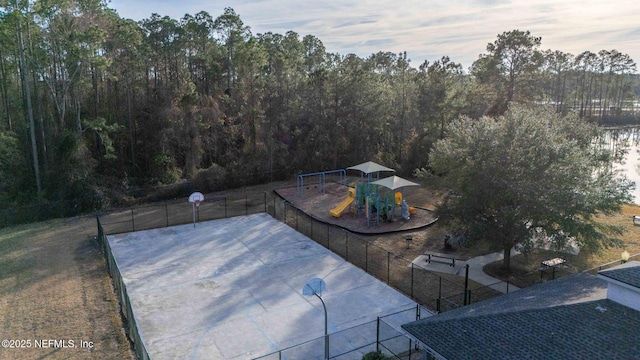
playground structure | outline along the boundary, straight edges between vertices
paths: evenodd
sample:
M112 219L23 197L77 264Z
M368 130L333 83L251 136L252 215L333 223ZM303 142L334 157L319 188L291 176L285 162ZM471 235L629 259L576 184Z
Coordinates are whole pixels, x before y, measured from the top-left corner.
M330 210L330 214L335 217L340 217L349 205L353 204L354 212L357 217L363 211L367 222L367 226L370 226L371 219L375 216L375 222L379 225L380 219L393 221L395 216L395 207L401 207L401 216L406 220L410 220L410 218L416 211L415 207L409 207L401 192L391 192L381 193L379 189L380 185L372 183L360 183L358 184L353 184L348 189L348 197L335 208Z
M393 221L395 217L396 207L401 207L401 217L408 222L417 209L409 207L403 196L402 189L409 186L418 186L420 185L394 175L380 180L380 172L396 172L394 170L371 161L343 169L326 171L299 175L297 183L297 195L304 195L305 188L309 190L313 183L322 195L326 193L327 175L338 175L337 182L347 186L347 197L328 211L333 218L340 218L349 208L357 218L364 212L367 228L373 219L378 226L381 220L386 221ZM346 170L356 170L360 172L360 180L350 184L346 184ZM382 192L380 188L386 188L391 191ZM305 180L309 181L305 187ZM313 182L314 177L317 181Z
M303 195L305 186L303 181L308 178L312 178L317 177L318 181L315 183L317 187L319 187L321 193L325 193L327 175L338 175L338 182L343 183L346 181L346 170L342 169L334 170L313 173L303 174L299 175L297 179L297 192L299 195Z
M371 183L373 178L373 174L375 174L377 179L375 180L379 180L380 172L395 172L395 170L376 163L371 161L370 161L354 166L349 167L345 170L353 170L360 171L361 177L361 182L363 182L364 175L367 175L367 183Z
M415 212L415 208L408 206L403 196L402 190L406 187L421 186L418 184L410 181L394 175L371 183L374 185L377 185L388 189L395 192L395 202L393 202L392 207L391 220L395 213L395 207L400 206L402 210L401 213L405 220L409 220L411 215ZM399 192L395 190L400 190Z
M345 210L356 200L356 190L353 188L348 188L348 195L346 199L342 201L339 205L329 211L330 215L334 217L340 217Z

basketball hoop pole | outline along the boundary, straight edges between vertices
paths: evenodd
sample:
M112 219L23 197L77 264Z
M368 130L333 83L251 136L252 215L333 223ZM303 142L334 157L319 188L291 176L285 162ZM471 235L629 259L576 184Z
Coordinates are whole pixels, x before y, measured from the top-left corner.
M194 228L196 223L198 220L199 222L199 208L200 200L196 200L192 203L193 205L193 218Z
M193 221L193 225L195 228L196 224L196 205L194 201L192 204Z
M204 195L203 195L199 192L195 192L190 195L189 200L192 204L193 222L195 228L196 224L196 221L199 220L199 216L197 220L196 215L197 211L199 215L199 205L202 200L204 200Z
M324 337L325 343L325 354L324 359L327 360L330 358L329 353L329 346L328 323L327 308L321 296L322 292L326 290L326 284L321 278L315 278L308 281L303 289L302 294L307 296L314 295L319 298L323 306L325 318L325 333Z

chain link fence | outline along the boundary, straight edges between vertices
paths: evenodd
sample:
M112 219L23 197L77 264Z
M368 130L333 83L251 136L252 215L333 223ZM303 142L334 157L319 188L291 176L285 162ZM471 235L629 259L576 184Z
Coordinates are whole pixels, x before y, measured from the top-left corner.
M197 206L186 201L174 202L166 202L124 209L118 209L100 212L98 215L105 230L108 234L112 234L137 231L186 224L196 221L208 221L238 216L260 213L269 212L268 192L251 194L247 193L211 198L207 198Z
M147 360L150 358L138 331L138 327L133 312L126 287L114 258L107 239L107 234L104 229L98 216L96 216L98 232L97 240L100 245L106 260L107 270L111 277L116 295L119 301L121 314L123 321L124 329L129 339L133 345L134 350L138 359L143 360Z
M138 359L147 360L149 356L140 336L125 284L114 259L106 235L187 224L196 221L206 221L265 212L269 211L267 193L259 194L244 194L207 199L197 207L187 201L175 202L168 202L125 209L117 209L96 214L98 233L97 238L106 259L107 268L112 280L116 294L119 300L121 315L124 323L125 331L132 344Z
M329 347L329 359L344 360L361 359L365 354L378 351L387 357L393 359L422 359L424 354L411 339L406 336L399 329L401 324L420 319L421 316L432 316L431 312L418 305L395 313L386 315L365 323L335 332L328 335ZM308 359L324 360L325 337L320 337L291 347L279 350L269 354L254 358L254 360Z
M356 234L339 227L319 221L298 209L294 205L278 196L273 196L272 216L288 225L375 277L393 287L432 311L439 312L465 305L502 294L489 286L483 286L475 283L465 286L464 278L456 275L448 276L430 271L416 265L410 260L397 255L372 243L368 237Z
M139 336L125 287L106 240L106 235L187 224L196 221L207 221L265 212L315 241L371 275L400 291L424 307L424 311L441 312L498 295L499 292L485 286L465 287L465 280L457 275L445 276L425 269L402 257L372 243L367 237L350 232L342 228L316 220L272 192L248 193L214 197L208 197L197 207L186 201L161 203L125 209L118 209L97 213L98 227L98 239L102 246L120 303L128 334L140 359L149 359ZM346 341L354 342L354 351L365 353L379 350L388 355L404 359L400 354L411 353L413 347L408 338L385 327L386 322L383 318L382 323L360 325L352 330L342 330L339 335L333 335L335 344ZM288 351L287 358L314 358L305 356L299 357L295 354L324 354L324 338L299 345ZM370 326L382 331L383 336L365 336L367 340L355 340L356 334L366 334ZM332 359L353 359L353 354L338 354L337 344ZM263 357L269 359L279 357ZM384 336L387 331L390 335Z

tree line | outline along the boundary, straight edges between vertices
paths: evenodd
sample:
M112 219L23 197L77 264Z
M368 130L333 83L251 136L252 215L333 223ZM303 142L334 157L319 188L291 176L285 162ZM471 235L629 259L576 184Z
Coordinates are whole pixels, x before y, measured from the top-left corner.
M406 52L377 52L365 58L328 52L320 39L312 35L302 36L294 32L253 34L231 7L215 18L204 11L177 19L155 14L139 22L121 18L102 0L67 0L29 1L5 0L0 5L0 201L5 209L22 204L65 204L54 209L65 215L110 206L126 197L128 189L159 184L172 184L184 179L199 183L203 191L279 179L300 173L340 168L373 159L407 174L427 165L430 150L436 141L445 137L445 126L463 115L473 118L504 115L511 103L546 104L561 113L576 111L580 116L597 122L638 121L640 82L633 59L618 50L586 51L577 55L555 50L541 50L541 39L527 31L513 30L499 34L467 71L447 56L413 66Z

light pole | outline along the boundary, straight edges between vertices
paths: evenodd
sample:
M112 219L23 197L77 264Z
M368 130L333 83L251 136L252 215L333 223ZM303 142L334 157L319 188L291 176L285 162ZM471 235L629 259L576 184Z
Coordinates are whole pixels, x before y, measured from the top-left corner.
M325 342L325 354L324 359L327 360L329 359L329 347L328 324L328 317L327 312L326 305L321 296L322 292L326 290L326 284L322 279L318 278L313 278L306 283L303 289L302 294L306 296L315 295L321 302L323 306L325 318L325 336L324 334Z
M629 261L630 255L628 251L624 250L621 254L621 263L623 264Z

